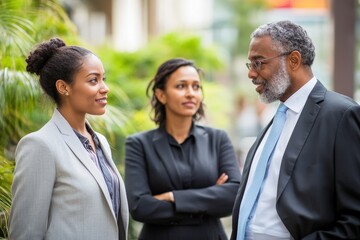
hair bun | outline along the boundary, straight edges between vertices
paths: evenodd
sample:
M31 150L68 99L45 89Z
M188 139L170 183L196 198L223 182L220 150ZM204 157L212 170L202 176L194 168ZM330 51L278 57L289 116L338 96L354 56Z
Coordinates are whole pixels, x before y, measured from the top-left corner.
M30 53L26 60L27 64L26 70L31 73L35 73L35 74L39 75L41 70L47 62L53 55L57 50L57 49L67 45L59 38L53 38L48 41L40 44L37 47L34 51Z

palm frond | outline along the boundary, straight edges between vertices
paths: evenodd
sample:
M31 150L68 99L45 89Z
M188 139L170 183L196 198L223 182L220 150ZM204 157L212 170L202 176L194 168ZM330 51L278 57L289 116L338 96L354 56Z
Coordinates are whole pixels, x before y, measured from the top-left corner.
M26 72L9 70L8 68L0 69L0 95L2 96L0 99L0 127L3 136L11 136L15 141L18 137L23 135L24 127L27 123L26 115L23 114L25 110L30 111L34 108L41 93L38 83L32 76ZM10 139L2 139L2 141L7 141Z
M0 236L5 238L5 240L8 236L7 237L8 229L8 219L11 206L11 192L7 189L4 188L0 186Z
M8 218L11 205L11 193L10 189L13 176L12 175L14 167L14 162L6 160L4 154L3 156L3 152L0 152L0 236L6 238L7 234Z
M16 62L12 62L11 59L15 60L17 58L23 58L26 54L28 50L33 44L33 39L31 35L34 31L33 24L27 17L24 13L26 5L25 1L21 1L2 0L0 3L0 59L0 67L7 67L16 68Z

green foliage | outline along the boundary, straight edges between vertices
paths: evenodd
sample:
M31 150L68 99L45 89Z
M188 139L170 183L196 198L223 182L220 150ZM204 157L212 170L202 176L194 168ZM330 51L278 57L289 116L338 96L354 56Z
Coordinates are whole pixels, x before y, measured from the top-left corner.
M58 0L39 0L35 1L27 0L0 0L0 68L7 68L19 70L23 70L25 67L24 59L35 43L40 41L47 40L51 37L60 36L66 39L75 40L74 35L76 38L76 29L75 27L68 18Z
M26 7L26 1L2 0L0 3L0 68L7 67L14 68L24 66L18 60L24 56L31 45L33 41L31 35L34 31L32 22L25 17L24 11Z
M66 14L57 0L39 0L35 1L25 0L0 0L0 95L2 96L0 100L0 129L3 133L0 142L1 146L10 140L11 144L16 143L18 139L30 130L39 126L35 121L31 121L31 116L35 116L32 111L38 112L38 115L43 116L44 108L52 106L38 101L41 97L41 93L36 78L25 71L25 59L28 54L35 43L59 34L70 37L76 34L75 28L66 15Z
M222 63L219 57L218 49L214 46L205 46L200 37L196 35L188 34L181 32L173 32L175 33L170 33L163 36L159 39L155 39L151 41L149 45L144 51L145 56L156 56L156 63L157 67L161 63L165 61L170 58L181 57L194 60L197 65L202 68L206 71L218 70L222 67Z
M1 146L9 142L15 143L21 137L31 124L24 113L28 109L32 109L36 103L36 98L39 94L39 87L32 77L26 72L10 70L5 68L0 70L0 95L2 96L0 99L0 128L2 131L2 136L0 139ZM20 113L19 109L24 109L24 111Z
M13 176L12 174L14 166L13 162L11 162L6 159L0 154L0 238L6 238L7 236L7 223L11 202L11 198L10 187L12 182Z
M232 96L229 92L229 88L225 85L214 82L204 82L203 87L204 91L204 95L205 111L206 115L204 120L207 125L227 130L229 130L231 123L231 119L230 114L233 109L232 102Z
M154 125L151 121L149 115L150 108L148 104L148 98L146 95L146 89L149 82L154 76L159 65L163 62L171 58L180 57L190 59L194 61L196 65L203 69L205 73L205 80L211 80L212 72L221 69L222 62L214 46L205 46L200 37L192 34L177 33L173 32L151 40L147 46L133 53L117 52L110 47L104 46L97 50L99 56L102 60L105 68L108 83L111 90L109 100L113 106L125 109L131 122L124 126L130 132L140 131L154 127ZM116 85L121 87L121 92L116 95L121 97L116 98L113 94L113 87L115 87L115 91L120 91Z

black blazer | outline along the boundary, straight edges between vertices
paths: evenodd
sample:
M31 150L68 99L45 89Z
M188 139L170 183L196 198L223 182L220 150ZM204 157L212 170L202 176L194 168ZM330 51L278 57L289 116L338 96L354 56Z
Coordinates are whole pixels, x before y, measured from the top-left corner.
M328 90L318 81L308 98L285 151L281 165L277 190L277 198L276 209L282 221L294 239L318 240L323 239L360 239L360 106L349 98ZM254 154L269 125L267 126L249 151L244 168L242 183L233 210L233 230L231 239L236 240L239 208L244 192Z
M144 223L139 239L174 240L179 239L193 240L204 239L227 239L219 218L230 215L239 186L240 178L240 172L233 147L228 137L224 131L206 127L194 125L195 146L192 150L193 154L191 179L185 179L191 182L191 187L186 189L183 185L183 180L176 167L175 160L172 155L166 132L161 128L129 136L126 141L126 151L125 182L131 216L136 220ZM163 193L169 191L173 191L176 203L156 200L152 195ZM222 185L215 185L217 179L223 172L229 175L228 181Z

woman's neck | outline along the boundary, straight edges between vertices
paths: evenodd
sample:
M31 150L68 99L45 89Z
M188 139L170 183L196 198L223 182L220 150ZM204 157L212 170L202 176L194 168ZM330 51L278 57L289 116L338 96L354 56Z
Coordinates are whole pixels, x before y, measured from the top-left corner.
M178 143L182 143L187 137L190 131L192 123L192 118L190 119L174 119L168 120L166 121L166 125L165 127L167 132L174 137L174 138Z
M87 131L85 122L85 114L76 114L72 111L66 108L58 108L59 111L62 115L65 118L72 128L78 132L83 135L87 135Z

